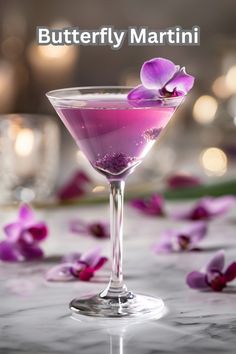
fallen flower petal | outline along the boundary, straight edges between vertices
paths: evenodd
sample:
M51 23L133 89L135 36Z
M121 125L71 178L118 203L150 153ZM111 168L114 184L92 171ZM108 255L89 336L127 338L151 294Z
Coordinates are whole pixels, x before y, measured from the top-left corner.
M74 219L76 220L71 220L69 224L70 230L73 233L92 236L96 238L104 239L105 238L109 238L110 234L109 228L109 224L106 222L97 221L91 222L86 222L80 219Z
M48 230L47 225L43 222L36 222L33 211L28 205L24 204L20 207L17 220L4 226L3 229L6 235L7 240L0 242L0 260L7 261L17 261L34 260L39 259L43 257L43 252L39 245L43 240L45 240L48 234Z
M23 261L24 259L24 258L20 251L18 246L14 243L7 241L1 241L0 244L0 260L3 261L10 262Z
M196 186L201 185L201 182L199 178L197 177L192 176L184 175L177 174L177 175L170 176L167 180L167 184L169 188L174 189L183 188L187 188Z
M216 198L212 197L205 197L201 199L194 205L188 209L181 211L172 212L172 216L177 219L196 220L206 220L211 219L215 217L224 215L225 213L229 211L231 207L235 205L236 199L234 196L225 196Z
M46 280L51 281L65 281L74 280L74 276L72 273L72 264L68 263L64 263L64 264L57 265L48 270L46 274Z
M164 200L162 196L155 194L148 199L135 199L130 202L130 205L141 212L147 215L158 216L163 216L165 215L164 208Z
M207 282L206 275L203 273L197 271L193 271L187 275L186 281L189 287L193 288L194 289L207 289L209 286Z
M166 230L161 236L161 241L154 245L153 248L154 252L159 253L167 253L179 251L193 251L200 248L197 248L198 243L206 236L207 230L207 226L205 222L199 221L200 222L195 222L183 227L178 229Z
M68 182L67 182L58 190L57 195L60 200L67 200L71 199L78 198L86 194L88 186L91 184L91 180L87 174L85 172L81 171L77 171L69 180Z
M70 254L62 258L63 263L55 266L48 270L46 274L46 279L49 281L67 281L74 280L78 278L83 281L89 281L95 274L108 260L106 257L101 256L101 248L99 247L83 254L77 253Z
M231 263L226 269L227 270L223 271L225 260L224 250L223 252L222 250L217 252L209 262L205 268L206 270L203 272L194 271L188 274L186 278L186 282L189 287L195 289L203 290L204 289L210 289L214 291L222 291L226 287L228 283L236 279L236 262Z
M223 270L225 262L225 253L222 249L220 252L219 250L209 262L207 265L206 270L206 271L210 273L211 272L221 272Z
M235 279L236 277L236 262L234 262L230 264L227 268L225 272L225 277L227 282L229 282Z

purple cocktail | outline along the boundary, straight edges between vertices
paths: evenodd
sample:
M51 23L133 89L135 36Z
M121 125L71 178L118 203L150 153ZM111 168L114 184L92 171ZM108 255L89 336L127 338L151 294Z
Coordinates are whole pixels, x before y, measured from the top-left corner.
M78 95L74 103L67 104L59 103L55 105L55 109L69 131L94 168L110 179L121 179L128 175L142 160L151 148L161 132L165 127L169 121L175 109L175 105L158 106L148 107L135 107L131 105L123 94L85 94L81 96Z

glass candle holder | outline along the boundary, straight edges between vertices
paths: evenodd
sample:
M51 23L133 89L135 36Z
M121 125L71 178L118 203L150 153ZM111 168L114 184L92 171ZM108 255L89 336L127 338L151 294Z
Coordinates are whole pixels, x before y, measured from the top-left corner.
M27 202L35 201L40 202L44 201L49 198L53 191L55 185L59 162L59 156L60 138L58 125L51 117L42 115L30 114L11 114L0 116L0 203L4 204L18 201Z

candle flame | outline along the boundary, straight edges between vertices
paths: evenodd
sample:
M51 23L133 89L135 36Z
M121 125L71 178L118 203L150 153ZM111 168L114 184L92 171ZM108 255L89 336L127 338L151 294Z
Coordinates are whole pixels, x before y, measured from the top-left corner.
M21 129L17 135L15 143L15 150L18 155L24 157L30 155L33 149L34 143L34 136L33 131L27 128L23 128L25 129Z

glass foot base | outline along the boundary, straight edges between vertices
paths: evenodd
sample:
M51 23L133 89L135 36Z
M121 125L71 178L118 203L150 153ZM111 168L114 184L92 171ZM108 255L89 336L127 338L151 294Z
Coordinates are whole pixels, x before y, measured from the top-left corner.
M125 296L117 297L110 297L98 295L93 296L89 297L84 297L72 300L70 307L72 314L81 315L93 316L100 317L136 317L154 314L155 315L160 316L163 311L164 313L164 302L159 298L155 298L147 296L141 295L136 295L132 293L128 292Z

